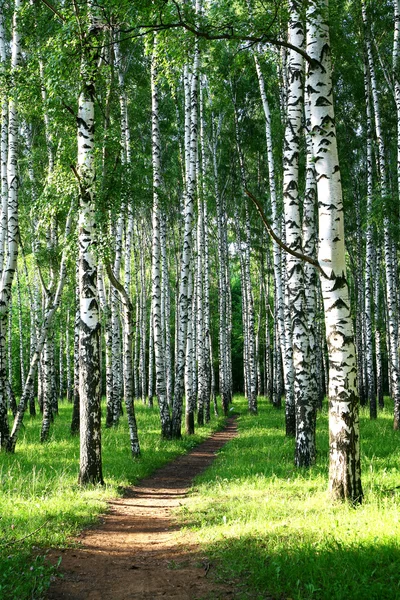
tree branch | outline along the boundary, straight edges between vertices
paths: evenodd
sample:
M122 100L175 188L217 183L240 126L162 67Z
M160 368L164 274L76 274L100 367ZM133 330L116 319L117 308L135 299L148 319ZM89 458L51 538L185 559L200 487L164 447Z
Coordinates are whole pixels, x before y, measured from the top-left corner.
M276 235L268 221L260 202L245 188L245 192L254 204L261 218L268 233L272 238L284 251L293 256L303 261L307 262L316 268L325 278L327 277L317 260L311 257L305 255L299 252L293 250L289 247Z
M41 0L51 11L52 12L59 18L61 22L65 23L65 20L63 16L57 11L55 7L48 2L48 0Z
M132 303L130 299L129 295L124 287L121 283L116 277L110 265L107 261L105 264L107 274L111 283L117 290L120 293L129 309L132 310Z

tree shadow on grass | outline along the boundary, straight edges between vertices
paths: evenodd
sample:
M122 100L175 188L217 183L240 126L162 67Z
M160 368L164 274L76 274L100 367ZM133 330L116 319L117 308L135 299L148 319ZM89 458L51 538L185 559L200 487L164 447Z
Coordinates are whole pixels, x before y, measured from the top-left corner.
M400 563L400 547L398 541L393 539L383 543L344 546L334 540L328 540L324 545L315 543L312 539L304 540L297 547L292 543L291 548L280 553L273 550L267 536L260 538L248 537L228 538L213 545L207 552L222 564L224 578L240 579L246 586L255 592L254 598L263 599L272 596L278 598L290 598L294 600L400 600L400 579L398 567Z

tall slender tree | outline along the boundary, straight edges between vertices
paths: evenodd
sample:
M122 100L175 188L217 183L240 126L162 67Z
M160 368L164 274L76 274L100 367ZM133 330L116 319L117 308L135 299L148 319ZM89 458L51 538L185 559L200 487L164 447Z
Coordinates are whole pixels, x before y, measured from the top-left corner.
M322 271L321 280L329 361L329 429L330 451L329 488L333 499L347 499L353 502L361 502L363 494L361 480L358 401L356 383L356 366L353 327L350 310L350 301L346 276L342 190L338 157L332 88L332 76L329 25L329 9L328 0L310 0L307 9L307 52L311 60L308 64L308 92L311 120L311 131L317 179L319 225L319 244L318 261Z

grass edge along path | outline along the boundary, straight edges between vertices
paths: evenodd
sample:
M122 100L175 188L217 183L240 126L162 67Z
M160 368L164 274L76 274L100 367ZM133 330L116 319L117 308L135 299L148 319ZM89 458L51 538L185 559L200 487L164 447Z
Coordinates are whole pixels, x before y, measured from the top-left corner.
M141 459L131 460L128 429L124 417L117 428L103 429L102 433L104 486L89 486L82 489L77 483L79 464L79 438L70 436L71 404L60 403L60 412L52 426L50 441L44 444L39 443L41 419L25 420L24 429L14 455L0 453L0 599L5 600L39 600L44 597L54 570L45 559L47 548L62 548L71 545L71 538L84 528L94 524L107 509L107 501L122 495L125 487L136 483L176 457L186 453L217 430L223 428L224 419L212 417L210 424L197 429L195 436L183 436L181 440L165 441L160 438L159 414L157 408L150 409L138 402L135 407L142 453Z
M295 469L293 465L294 441L284 436L284 411L276 411L267 401L260 399L258 416L247 415L245 399L234 397L234 407L241 415L238 420L239 435L220 451L214 464L197 478L191 494L180 511L180 523L195 531L204 553L210 557L219 577L243 587L243 598L265 599L270 598L301 600L367 600L400 599L400 520L399 511L400 499L399 476L400 453L399 434L392 429L392 405L380 413L377 421L369 421L367 410L361 409L362 464L365 498L362 506L355 508L347 504L334 504L329 500L327 491L328 469L327 407L318 416L318 462L312 469Z

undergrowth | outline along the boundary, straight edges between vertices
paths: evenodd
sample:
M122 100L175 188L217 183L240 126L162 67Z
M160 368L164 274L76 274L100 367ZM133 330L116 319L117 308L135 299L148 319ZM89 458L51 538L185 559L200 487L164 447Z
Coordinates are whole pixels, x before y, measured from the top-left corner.
M103 429L102 433L104 486L80 487L77 483L79 464L79 438L70 436L71 404L60 404L60 411L52 427L49 441L43 444L39 442L41 419L25 417L24 426L14 454L0 453L0 600L40 600L47 590L54 569L45 558L46 548L65 547L71 543L71 537L84 527L93 523L106 509L108 500L121 494L124 487L135 483L178 455L184 453L222 425L222 421L212 420L210 425L197 430L196 436L185 436L179 441L163 441L160 437L160 424L158 408L151 409L139 403L135 406L142 456L134 461L131 457L128 428L124 417L117 428Z
M400 541L399 514L400 496L399 465L400 455L399 432L393 432L393 407L381 411L377 421L370 422L366 409L361 411L362 458L364 501L357 509L346 503L331 503L327 492L328 470L328 431L326 407L318 416L318 463L310 469L294 469L294 440L284 436L284 411L277 411L265 400L260 399L258 416L248 416L244 399L235 397L234 408L241 413L238 420L239 436L222 449L213 465L198 477L189 502L181 511L181 521L196 531L203 548L218 567L219 576L244 590L238 597L261 599L279 598L302 600L367 600L400 599Z

